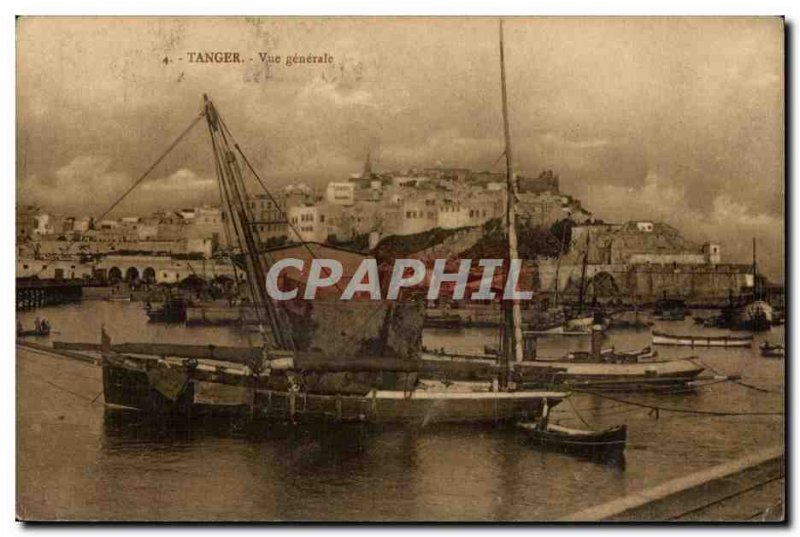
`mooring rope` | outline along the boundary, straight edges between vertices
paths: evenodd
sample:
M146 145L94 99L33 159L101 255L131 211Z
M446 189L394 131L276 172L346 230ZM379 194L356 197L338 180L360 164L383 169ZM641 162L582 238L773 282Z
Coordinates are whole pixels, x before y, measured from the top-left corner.
M783 395L784 392L765 388L742 382L740 379L726 379L733 383L749 389L765 393L778 394ZM693 358L689 360L697 363L710 371L716 375L728 377L699 358Z
M572 388L575 392L591 394L601 398L642 408L647 408L654 412L658 412L662 411L688 414L722 416L783 416L784 412L745 412L723 411L699 410L672 407L642 403L618 398L596 392Z

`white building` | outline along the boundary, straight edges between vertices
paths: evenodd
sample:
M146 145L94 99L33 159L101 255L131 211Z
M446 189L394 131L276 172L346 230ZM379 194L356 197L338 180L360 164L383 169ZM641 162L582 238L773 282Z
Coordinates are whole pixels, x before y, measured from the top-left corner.
M287 209L288 219L291 225L289 230L290 240L304 242L324 242L328 236L328 224L326 221L326 212L323 204L303 204L301 205L292 206Z
M353 205L355 196L355 184L347 182L331 182L327 185L325 198L328 203L332 204L349 206Z

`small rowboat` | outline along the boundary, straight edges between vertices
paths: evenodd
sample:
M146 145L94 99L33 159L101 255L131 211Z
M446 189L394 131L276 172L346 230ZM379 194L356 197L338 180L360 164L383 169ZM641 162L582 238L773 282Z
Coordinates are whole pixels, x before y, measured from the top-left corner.
M773 345L768 342L764 342L759 346L761 353L761 355L765 357L772 357L781 358L785 357L785 351L784 346L777 344Z
M627 437L627 426L623 425L614 427L601 431L574 429L548 423L544 428L539 422L521 422L517 425L534 445L561 452L605 459L617 457L621 457L625 449Z
M17 337L46 337L50 335L50 328L45 328L47 329L43 329L35 330L37 329L18 331L17 333Z
M690 335L676 335L652 331L652 341L654 345L671 345L697 347L748 347L752 346L753 336L712 336Z

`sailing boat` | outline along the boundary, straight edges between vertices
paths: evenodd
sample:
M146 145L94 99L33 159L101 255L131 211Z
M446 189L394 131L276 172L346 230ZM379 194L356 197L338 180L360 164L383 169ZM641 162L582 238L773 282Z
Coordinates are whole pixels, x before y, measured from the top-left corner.
M339 309L326 322L364 316L364 310L379 308L379 322L370 324L376 336L367 344L343 350L332 348L338 329L321 334L328 348L311 347L308 326L330 326L310 318L307 312L278 307L269 297L266 277L268 265L248 207L242 164L258 177L210 99L205 95L203 113L209 130L221 195L228 212L230 231L240 249L255 314L259 320L261 344L255 347L227 347L142 343L113 344L103 331L100 345L59 343L57 348L100 351L102 358L104 394L106 404L169 414L189 414L200 411L241 410L257 417L294 421L324 419L369 422L471 422L533 419L568 395L563 391L518 389L512 379L513 365L522 359L522 336L518 302L507 310L504 351L499 363L452 363L420 359L413 343L421 341L421 308L409 304L337 305ZM517 259L515 231L509 231L510 259ZM509 196L509 221L513 224L513 196ZM306 306L323 313L326 308L316 304ZM375 310L365 315L374 319ZM509 164L509 184L513 183Z
M568 359L549 361L536 360L537 337L554 332L522 331L519 301L503 301L504 311L503 337L499 357L502 365L508 372L505 380L516 377L521 386L538 385L545 379L566 389L577 388L610 391L670 391L686 386L705 370L689 359L641 363L608 363L604 361L601 347L602 327L595 324L592 316L584 321L580 334L589 333L592 339L592 350L589 363ZM507 196L505 223L507 231L509 262L519 258L516 225L517 184L513 171L504 57L503 28L501 20L500 27L500 47L501 81L505 145ZM581 311L584 303L586 269L589 243L587 234L587 248L583 259L580 296ZM442 363L449 359L463 361L465 358L439 353L434 359ZM477 361L490 364L490 355Z
M765 331L771 329L773 313L771 305L763 299L763 294L760 280L757 273L756 240L754 236L753 241L753 257L751 270L753 283L751 294L746 294L737 301L731 300L730 305L722 309L720 317L719 324L734 330Z

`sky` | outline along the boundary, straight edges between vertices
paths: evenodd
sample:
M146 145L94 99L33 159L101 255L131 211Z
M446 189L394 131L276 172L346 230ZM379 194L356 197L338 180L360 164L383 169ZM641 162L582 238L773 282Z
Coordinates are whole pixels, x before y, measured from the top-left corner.
M56 212L99 215L137 179L202 110L202 93L209 93L243 150L271 188L298 182L316 186L360 172L368 150L377 171L437 165L501 170L503 145L497 20L488 18L303 19L185 18L19 18L17 22L17 204L38 204ZM670 223L691 240L721 243L724 262L750 262L752 236L759 242L759 263L771 279L783 281L784 237L784 27L780 18L510 18L505 21L507 82L515 170L529 176L550 168L560 175L562 191L575 196L600 219L616 222L648 218ZM110 216L184 207L218 200L207 130L202 122ZM239 52L243 63L189 63L189 52ZM332 55L333 63L285 65L286 55ZM259 52L281 57L281 64L260 62Z

